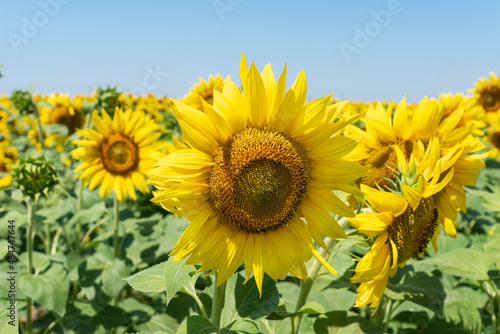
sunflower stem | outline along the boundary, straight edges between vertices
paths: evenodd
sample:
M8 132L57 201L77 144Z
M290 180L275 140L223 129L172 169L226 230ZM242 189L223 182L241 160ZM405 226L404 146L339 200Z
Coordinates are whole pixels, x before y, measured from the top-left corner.
M115 195L114 198L114 215L113 220L114 240L114 252L115 258L119 258L120 256L119 232L119 204L118 200Z
M301 282L301 288L297 303L295 308L295 312L297 312L304 306L306 302L311 289L316 278L319 272L322 267L321 263L316 259L309 271L307 280ZM321 256L328 260L331 251L336 243L336 240L326 237L325 242L327 249L320 248L319 252ZM291 317L292 327L291 333L294 334L298 333L299 328L302 314L297 314Z
M27 229L26 241L28 256L27 262L26 271L30 276L32 272L33 256L32 257L33 250L33 235L35 211L36 200L33 201L30 197L26 201L28 218ZM31 297L26 296L26 332L31 333L32 324L31 313L31 308L32 302Z
M33 108L33 112L35 119L38 132L38 137L41 147L42 151L44 148L44 140L42 130L42 126L40 120L39 113L36 105L32 100Z
M386 308L384 324L384 333L387 333L389 325L390 319L391 321L391 316L393 304L393 301L390 299L386 299Z
M214 290L214 294L212 304L212 314L211 321L215 326L220 327L221 318L222 312L224 305L225 298L226 282L224 282L218 286L217 271L215 274Z
M79 178L78 188L77 199L77 212L81 211L83 207L83 193L84 187L82 178ZM80 240L81 236L81 226L79 222L78 222L76 226L77 236L77 249L81 249L81 244ZM82 130L84 130L90 126L90 119L91 119L90 115L87 115L86 120L84 126Z

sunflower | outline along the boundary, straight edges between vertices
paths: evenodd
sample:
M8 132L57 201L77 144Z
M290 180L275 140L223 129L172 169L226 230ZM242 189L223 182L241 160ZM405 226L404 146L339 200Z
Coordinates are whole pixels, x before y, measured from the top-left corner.
M18 154L16 147L2 147L0 144L0 188L6 187L11 184L12 177L10 174L12 170L13 165L16 163Z
M423 172L420 167L420 162L412 155L408 162L404 153L396 144L393 148L397 156L397 168L395 180L391 185L391 192L384 192L362 184L361 189L365 194L365 198L374 212L359 213L348 221L360 232L370 236L377 236L370 251L359 261L355 269L355 275L351 278L352 282L361 283L357 290L358 294L354 307L361 307L368 304L377 311L389 278L395 275L398 266L403 267L410 258L417 257L423 253L430 241L437 252L436 242L438 227L438 210L433 196L440 191L450 182L454 173L453 168L441 179L440 162L436 161L432 162L432 158L440 148L436 140L429 146L425 156L429 163Z
M74 140L73 143L82 146L69 153L76 159L84 161L75 169L75 173L82 172L77 176L83 179L84 185L89 185L90 191L100 185L99 195L104 199L113 189L118 200L123 202L127 194L136 201L135 187L143 193L148 193L148 189L145 178L154 163L161 159L162 155L161 150L165 144L159 140L162 132L156 132L162 128L153 120L147 117L141 112L124 111L117 108L112 119L104 109L101 116L94 112L91 119L97 131L89 128L83 130L77 129L77 133L88 139Z
M456 219L458 210L466 211L464 186L474 186L476 182L476 175L485 164L481 161L482 156L474 153L484 148L477 137L471 136L472 124L458 126L465 110L460 107L443 120L444 109L440 107L437 101L424 98L416 107L410 118L405 99L398 105L394 113L391 104L385 110L381 104L369 108L365 116L362 120L365 124L366 131L351 125L347 127L346 133L354 138L359 138L359 145L345 158L371 170L356 182L358 183L385 190L394 178L393 167L397 162L397 155L394 147L398 147L408 159L416 149L421 156L425 152L429 144L437 140L440 148L437 156L443 164L442 173L448 173L451 168L455 168L455 174L452 180L437 197L440 224L444 225L446 233L452 236L456 236Z
M65 125L68 129L68 134L70 135L74 133L77 128L81 128L84 123L84 118L81 113L81 100L79 105L75 105L73 101L70 100L69 95L65 94L52 94L47 98L47 102L51 104L54 108L44 107L39 107L40 119L41 124L60 124Z
M187 258L189 264L201 264L199 271L211 270L218 271L218 286L229 279L243 261L247 280L253 271L258 289L261 293L264 272L275 280L286 278L288 272L301 279L308 277L304 263L313 256L333 274L335 270L324 260L314 246L312 239L325 248L322 235L334 238L346 238L345 234L331 213L353 217L353 211L334 194L332 190L358 190L347 183L365 173L366 169L341 158L356 146L357 142L342 135L345 126L360 117L343 115L344 102L328 106L331 95L306 103L306 79L302 70L285 95L286 66L277 82L269 63L260 74L253 62L249 67L242 55L240 69L243 94L228 76L225 81L222 92L214 91L214 106L202 100L203 113L174 99L174 114L179 122L189 148L177 150L165 156L156 166L149 182L158 188L154 193L153 202L160 202L166 210L184 216L191 222L178 241L170 255L176 260Z
M215 78L211 75L210 75L206 83L203 78L199 77L199 84L195 84L190 90L180 101L188 105L193 108L203 111L202 106L202 100L208 104L213 105L215 91L221 92L224 85L224 81L221 75L216 75Z
M488 154L491 158L495 159L500 160L500 122L493 126L490 127L486 130L487 132L486 136L482 138L486 143L490 145L488 152Z
M474 94L474 99L476 104L481 107L486 112L486 116L487 120L492 119L498 118L498 114L500 113L500 77L495 76L494 72L490 72L489 78L481 78L475 84L475 88L468 90Z
M465 95L461 93L452 94L450 93L439 95L439 104L442 109L443 107L443 116L442 120L446 119L453 112L463 107L464 111L462 117L457 126L459 127L472 124L472 134L476 136L480 136L484 135L482 129L487 125L483 120L485 113L482 107L475 104L473 98L469 95Z

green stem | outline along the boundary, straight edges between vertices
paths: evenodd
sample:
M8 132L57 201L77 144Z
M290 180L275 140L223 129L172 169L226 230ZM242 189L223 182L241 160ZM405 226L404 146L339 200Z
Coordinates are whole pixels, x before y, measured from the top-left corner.
M187 294L191 296L196 302L202 313L203 317L204 317L209 320L205 309L203 304L199 298L196 293L192 293L189 291L185 289L182 290L182 291Z
M119 232L119 204L118 200L115 195L114 198L114 215L113 220L114 240L114 250L115 258L119 258L120 256Z
M45 250L46 254L50 254L51 246L50 225L49 227L49 225L46 221L45 224L45 241L44 239Z
M38 138L41 145L42 151L44 148L44 140L43 136L42 127L40 120L39 113L36 104L33 102L32 101L33 107L33 111L35 118L37 126L38 132Z
M82 210L83 204L83 188L84 190L83 180L81 177L79 180L77 198L77 211L78 211ZM82 130L84 130L90 126L90 122L91 116L89 115L87 115L85 124Z
M301 288L300 292L295 309L295 312L297 312L304 306L306 302L311 289L316 278L319 272L322 267L321 263L316 259L311 267L306 280L301 282ZM336 242L336 240L326 237L325 242L327 250L321 248L319 252L321 256L327 260L332 249ZM294 334L298 333L299 328L302 314L298 313L290 318L292 323L292 329L291 333Z
M222 312L224 306L225 296L226 282L222 283L221 285L217 287L217 273L215 273L214 293L212 307L212 314L211 321L215 326L220 327L221 318Z
M26 272L31 275L32 271L33 257L32 255L33 251L33 235L35 211L35 207L36 203L33 203L31 198L28 198L26 202L27 208L28 219L26 240L27 242L27 252L28 257L27 261ZM27 296L26 301L26 332L31 333L32 324L31 313L31 308L32 302L31 298Z
M387 333L388 331L389 323L391 319L392 310L393 302L392 300L387 298L386 303L386 314L384 322L384 333Z

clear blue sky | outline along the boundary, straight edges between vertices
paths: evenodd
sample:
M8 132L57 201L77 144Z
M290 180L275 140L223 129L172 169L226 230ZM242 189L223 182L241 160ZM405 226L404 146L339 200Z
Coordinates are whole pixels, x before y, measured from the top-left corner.
M337 97L353 100L400 100L406 93L409 100L418 101L425 95L437 97L440 92L467 91L479 77L487 76L490 71L500 74L500 1L425 1L421 0L361 1L286 1L242 0L139 1L55 0L27 1L0 0L0 60L4 77L0 79L0 94L8 94L15 89L26 89L35 84L35 92L47 93L58 92L89 94L96 86L117 86L120 91L151 91L155 94L182 97L199 78L218 73L239 81L238 70L241 51L261 69L270 61L276 73L281 71L286 60L288 67L288 86L301 69L305 69L308 85L308 97L315 98L334 92ZM163 73L156 80L147 73L157 70ZM369 32L368 41L360 36L359 31ZM373 12L389 14L380 16L378 24Z

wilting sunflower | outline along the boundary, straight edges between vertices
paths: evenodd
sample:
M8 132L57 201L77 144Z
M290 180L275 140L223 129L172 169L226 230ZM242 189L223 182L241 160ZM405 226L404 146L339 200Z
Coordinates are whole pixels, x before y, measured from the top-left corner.
M425 152L432 138L438 141L440 148L438 156L442 161L443 167L440 173L448 173L451 168L455 168L455 174L453 179L438 196L439 223L444 225L446 233L455 237L457 210L466 211L464 186L475 186L477 173L484 165L479 155L473 154L484 147L477 138L471 136L472 124L458 126L465 110L460 107L443 120L444 109L440 107L437 101L424 98L416 107L410 117L404 98L391 116L394 110L390 104L386 110L380 103L370 108L362 120L365 124L366 130L353 126L347 126L346 133L354 138L360 138L359 144L346 158L371 170L356 182L375 188L381 187L384 191L394 177L393 168L397 161L397 156L394 147L398 146L408 160L416 149L420 152Z
M213 105L214 95L214 91L221 92L224 85L224 81L221 75L216 75L215 78L211 75L210 75L206 83L203 78L200 77L200 81L199 84L195 84L190 90L180 101L186 104L195 109L202 110L202 100L206 102L211 105Z
M474 96L476 104L482 107L486 113L487 119L494 118L494 114L500 111L500 77L496 77L494 73L490 73L489 79L487 78L482 78L477 81L474 88L469 90Z
M367 213L361 213L348 220L360 232L368 235L377 237L371 249L358 263L351 281L360 284L356 302L354 306L361 307L368 304L377 311L389 278L395 275L398 266L403 267L410 258L417 257L423 253L430 241L433 245L435 250L438 226L438 210L433 195L442 190L450 181L455 170L451 169L441 180L440 163L432 159L439 147L436 140L429 147L425 155L428 162L425 173L420 170L419 162L415 160L413 154L408 163L403 151L394 144L394 149L398 157L397 170L395 170L395 180L391 185L391 192L384 192L361 184L361 189L365 194L365 198L374 211Z
M44 107L39 107L40 119L41 124L60 124L65 125L68 129L68 134L70 135L74 133L77 128L81 128L84 123L84 118L81 113L81 105L74 105L74 101L70 101L69 95L65 94L51 94L46 101L51 104L54 108Z
M74 140L73 143L82 146L70 152L73 158L84 161L75 169L75 173L82 172L77 176L83 179L84 185L88 185L91 190L100 185L99 195L104 198L114 190L118 200L123 202L128 194L132 199L136 200L135 187L143 193L147 193L148 189L145 178L154 163L158 162L163 155L161 151L164 143L159 140L161 134L159 125L153 120L141 112L124 111L116 108L113 120L104 109L100 117L94 111L91 120L97 130L88 128L84 130L77 129L78 134L88 139Z
M189 148L178 150L165 156L150 173L154 176L148 181L157 187L153 201L160 202L166 210L187 217L190 223L170 254L177 260L188 258L188 264L201 263L199 271L217 270L219 285L231 277L240 264L244 261L247 280L253 271L257 286L261 292L264 272L275 280L286 278L288 273L305 280L307 274L304 262L314 255L330 272L335 273L334 269L323 259L313 244L312 238L322 247L326 247L322 235L334 238L345 238L345 234L330 213L353 217L353 212L331 190L357 190L347 184L367 171L355 163L346 161L341 158L356 146L356 142L342 135L344 127L360 116L342 117L344 102L328 106L331 95L306 103L306 80L303 71L285 94L286 66L277 82L269 63L260 75L254 63L249 67L242 55L240 70L243 94L228 75L222 92L214 91L214 106L202 101L204 113L175 100L174 113L179 122Z

